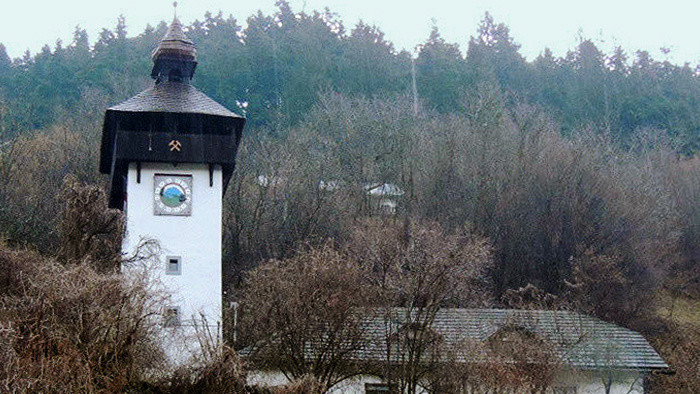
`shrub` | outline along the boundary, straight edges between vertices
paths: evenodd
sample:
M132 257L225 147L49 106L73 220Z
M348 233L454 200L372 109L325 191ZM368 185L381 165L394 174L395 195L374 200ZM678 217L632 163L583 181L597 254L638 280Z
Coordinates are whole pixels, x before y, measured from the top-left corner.
M202 393L235 394L250 392L246 387L246 375L243 362L233 349L225 346L219 348L217 352L209 357L200 364L184 366L154 383L141 382L130 387L131 391L140 393L145 392L174 394L179 393Z
M131 381L138 380L154 368L161 366L164 359L156 338L157 320L151 311L157 310L161 297L151 291L146 276L133 276L126 278L120 275L98 273L88 261L66 266L32 251L1 248L0 253L0 270L3 274L0 284L0 356L3 366L0 370L0 386L4 392L106 392L119 391Z
M283 388L274 391L275 394L319 394L325 392L325 388L323 384L317 379L310 375L306 375L292 382Z

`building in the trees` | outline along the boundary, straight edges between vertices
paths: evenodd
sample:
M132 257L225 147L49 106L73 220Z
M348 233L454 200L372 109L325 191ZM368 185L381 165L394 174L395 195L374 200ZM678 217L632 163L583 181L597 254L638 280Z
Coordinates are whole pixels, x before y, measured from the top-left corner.
M670 371L668 365L639 333L592 317L569 311L539 310L470 309L456 308L439 310L430 324L426 324L426 318L403 308L361 310L363 345L348 355L357 366L356 375L337 384L328 391L333 394L397 392L401 374L407 372L406 366L421 348L422 354L414 359L420 383L417 392L493 393L497 392L520 393L530 392L568 394L645 394L648 374ZM249 383L264 386L281 386L290 382L281 371L270 366L275 364L265 359L260 368L249 373ZM318 342L306 344L304 358L309 361L320 354L318 350L325 348L324 338L319 338ZM243 350L251 365L255 365L260 354L265 357L264 345ZM382 374L392 373L393 379L390 384ZM408 320L413 314L416 319Z
M163 312L166 336L180 338L172 342L169 352L181 360L191 350L198 351L198 342L192 339L180 339L195 335L195 326L208 328L215 333L220 325L222 309L222 277L221 254L222 224L222 197L234 169L235 158L245 120L214 101L191 85L197 63L196 48L184 33L181 24L176 17L152 55L153 65L151 76L156 82L153 87L106 111L101 146L100 171L111 176L110 207L125 210L127 232L123 247L124 254L131 255L144 240L154 239L160 244L158 278L172 295L172 302Z
M369 212L391 215L396 214L400 199L405 193L403 190L396 185L391 183L368 183L363 186L367 197L367 201Z

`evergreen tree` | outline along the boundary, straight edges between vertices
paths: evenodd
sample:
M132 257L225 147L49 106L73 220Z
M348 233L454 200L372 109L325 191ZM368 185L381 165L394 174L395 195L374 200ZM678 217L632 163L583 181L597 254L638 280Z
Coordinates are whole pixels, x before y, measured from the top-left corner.
M603 53L599 50L591 40L583 40L574 51L567 53L566 65L571 73L567 85L568 95L565 109L566 121L565 126L568 131L578 127L584 127L588 124L600 127L604 127L605 102L610 97L605 84L606 72Z
M407 91L410 83L410 67L408 53L397 54L392 43L386 40L383 33L378 27L368 25L361 21L352 30L349 36L343 40L342 55L338 60L338 72L333 75L335 88L348 94L359 94L369 97L376 95L388 95Z
M421 98L431 107L441 112L452 112L460 109L460 95L464 90L465 63L457 44L448 44L440 34L437 26L433 26L429 37L426 42L419 47L418 57L416 63L418 92Z
M478 28L476 37L471 37L467 53L467 58L473 81L480 81L492 79L498 82L501 87L507 90L523 93L530 87L530 76L527 71L525 59L518 52L520 47L510 35L509 28L503 23L496 24L491 15L487 11Z
M7 74L10 70L12 64L12 60L10 58L7 53L6 48L1 42L0 44L0 76Z

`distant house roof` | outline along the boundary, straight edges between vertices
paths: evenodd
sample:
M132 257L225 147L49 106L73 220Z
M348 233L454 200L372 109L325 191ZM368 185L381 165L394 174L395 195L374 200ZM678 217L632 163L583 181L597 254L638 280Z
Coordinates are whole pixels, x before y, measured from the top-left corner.
M340 189L342 185L342 182L337 180L327 180L329 181L320 180L318 186L319 190L330 192L336 191Z
M287 178L278 176L259 175L256 179L257 184L262 187L278 187L287 184Z
M154 112L185 113L209 115L236 118L242 118L242 117L230 111L204 94L191 85L182 83L164 81L156 85L117 105L110 107L107 111L132 112Z
M443 309L438 312L431 328L437 334L441 336L444 344L450 347L459 349L456 345L461 342L484 343L506 327L519 327L534 334L551 345L562 364L581 369L617 368L622 369L664 369L669 367L642 335L636 332L596 318L569 311L497 309L456 309ZM375 312L368 316L364 321L366 335L371 339L357 357L367 360L386 360L386 327L384 314ZM391 320L400 327L407 319L406 309L394 307L391 311Z
M405 192L395 184L387 183L380 184L374 183L364 185L364 188L367 192L367 194L375 196L402 196Z

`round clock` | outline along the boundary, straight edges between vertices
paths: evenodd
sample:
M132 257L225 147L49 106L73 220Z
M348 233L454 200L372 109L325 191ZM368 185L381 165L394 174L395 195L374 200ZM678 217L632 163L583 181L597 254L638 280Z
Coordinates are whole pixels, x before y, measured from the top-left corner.
M160 215L190 215L191 211L191 199L192 195L191 186L191 176L169 175L156 175L154 181L155 188L154 191L155 214Z

